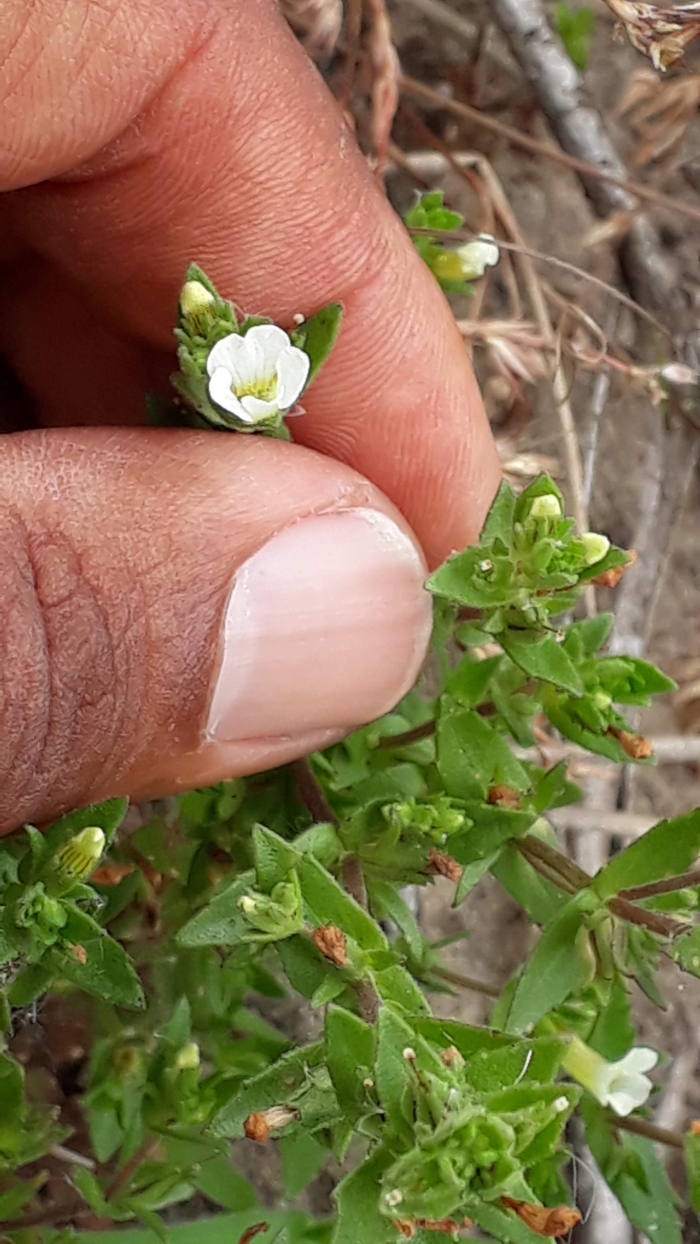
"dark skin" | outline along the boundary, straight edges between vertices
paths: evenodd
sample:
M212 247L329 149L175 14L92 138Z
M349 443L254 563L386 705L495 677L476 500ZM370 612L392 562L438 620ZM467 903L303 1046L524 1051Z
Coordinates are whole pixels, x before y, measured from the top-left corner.
M291 759L319 741L269 736L237 751L204 742L203 727L220 658L221 620L236 569L274 533L306 516L348 506L371 506L411 531L432 566L475 537L498 482L498 463L473 377L448 307L364 165L332 99L269 0L41 0L8 0L0 32L0 349L29 404L0 393L0 425L10 431L28 410L35 430L5 436L0 449L0 828L118 792L140 796L208 782ZM196 432L155 432L143 427L143 392L164 387L172 362L173 308L186 266L194 259L235 303L289 327L293 316L340 298L346 307L342 336L325 370L303 399L307 414L293 424L294 445ZM368 699L365 718L391 707Z

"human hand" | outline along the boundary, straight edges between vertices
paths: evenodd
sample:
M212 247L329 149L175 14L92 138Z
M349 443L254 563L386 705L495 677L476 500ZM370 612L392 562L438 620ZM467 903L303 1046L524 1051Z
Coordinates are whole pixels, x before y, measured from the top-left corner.
M462 343L440 292L371 178L332 100L269 0L8 0L0 29L0 346L30 405L34 429L1 438L0 461L0 828L6 830L112 794L155 795L273 766L322 746L391 707L413 682L426 648L431 623L421 547L431 566L475 536L498 481L497 459ZM343 331L330 360L304 401L308 414L293 423L294 445L245 436L141 429L144 391L162 387L173 360L171 330L178 287L188 261L200 263L226 298L284 324L334 299L345 303ZM27 409L8 378L0 405L0 426L11 429Z

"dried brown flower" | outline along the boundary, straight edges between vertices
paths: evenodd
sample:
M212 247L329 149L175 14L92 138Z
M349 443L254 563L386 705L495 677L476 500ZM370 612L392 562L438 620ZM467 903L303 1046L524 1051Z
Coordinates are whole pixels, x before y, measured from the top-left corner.
M461 1222L446 1218L444 1219L427 1219L393 1220L392 1224L399 1233L406 1239L412 1239L419 1229L450 1235L457 1239L461 1229L472 1225L471 1221L465 1217Z
M653 746L651 741L640 735L631 733L611 726L606 733L617 739L626 754L635 760L649 759L653 754Z
M130 874L134 871L134 865L125 865L107 864L99 867L93 871L90 878L91 883L107 887L116 886L126 876Z
M506 1208L513 1210L517 1216L531 1231L542 1236L552 1238L561 1238L567 1235L581 1220L581 1215L578 1211L565 1206L550 1208L519 1201L506 1197L501 1197L501 1204Z
M313 941L320 953L337 967L346 967L347 960L346 938L342 930L332 925L324 925L315 929L313 933Z
M432 847L427 862L427 873L434 875L440 875L445 877L449 880L456 883L461 879L462 873L462 867L452 857L439 851L434 847Z
M273 1106L265 1111L252 1113L244 1122L244 1131L247 1138L258 1143L265 1143L269 1138L271 1131L282 1128L297 1120L300 1113L295 1109L282 1106Z
M248 1244L258 1235L269 1230L269 1224L265 1222L259 1222L259 1223L251 1225L240 1238L238 1244Z
M464 1066L465 1062L464 1058L456 1047L452 1045L441 1052L440 1056L441 1060L445 1066L450 1067L454 1065L460 1067Z
M488 803L500 807L512 810L518 810L522 805L521 797L516 791L504 785L497 785L490 788L488 792Z
M87 961L87 953L84 947L80 944L76 944L71 947L71 952L78 963L82 966L86 965Z

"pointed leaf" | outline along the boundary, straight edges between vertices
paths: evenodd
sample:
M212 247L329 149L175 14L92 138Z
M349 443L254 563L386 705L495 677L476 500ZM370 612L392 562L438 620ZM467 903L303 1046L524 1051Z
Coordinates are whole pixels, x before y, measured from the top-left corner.
M523 1032L553 1008L559 1005L580 986L580 967L575 937L583 920L578 894L567 903L543 932L533 954L526 965L517 985L508 1016L507 1031L516 1033Z
M593 888L600 897L606 898L616 894L622 889L634 887L681 874L690 868L700 854L700 808L686 815L670 820L662 821L616 856L607 866L600 870L593 882Z
M513 629L508 629L499 634L499 641L510 658L529 675L539 680L552 683L558 687L574 694L582 694L583 684L578 671L563 646L559 643L552 632L531 631L519 632Z

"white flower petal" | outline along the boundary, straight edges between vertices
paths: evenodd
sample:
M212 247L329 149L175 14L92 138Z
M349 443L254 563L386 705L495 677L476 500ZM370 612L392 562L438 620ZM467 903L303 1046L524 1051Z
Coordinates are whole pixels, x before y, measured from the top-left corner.
M307 380L310 368L310 358L305 352L294 346L289 346L280 354L277 364L278 387L277 400L280 409L285 410L291 407L302 393Z
M609 1105L618 1116L624 1117L630 1114L637 1106L641 1105L646 1098L641 1101L638 1098L627 1093L623 1089L610 1095L609 1099L601 1104Z
M260 356L262 368L262 375L266 377L274 375L281 353L291 345L289 335L275 324L252 326L241 340L252 347Z
M249 387L265 379L263 352L259 343L254 339L250 342L239 334L235 333L229 335L214 345L207 358L207 371L210 376L220 367L224 367L230 372L232 388L239 389ZM274 375L274 369L270 369L266 376Z
M232 391L232 375L226 367L219 367L214 372L209 381L208 390L209 397L214 404L233 415L241 421L249 424L255 422L250 414L246 411L241 402Z
M634 1047L629 1052L617 1065L627 1073L642 1073L653 1069L657 1064L659 1055L656 1051L648 1047Z
M266 401L251 395L245 395L240 398L240 403L247 415L249 422L256 423L261 420L277 414L279 409L277 401Z

